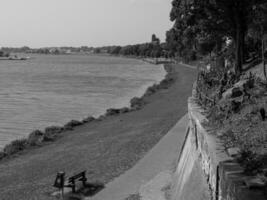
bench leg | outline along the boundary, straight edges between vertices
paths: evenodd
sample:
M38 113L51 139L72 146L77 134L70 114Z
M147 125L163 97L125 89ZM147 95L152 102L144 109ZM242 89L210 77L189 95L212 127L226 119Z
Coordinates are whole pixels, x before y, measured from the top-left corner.
M83 185L84 188L86 185L86 181L82 181Z
M74 185L73 183L72 189L72 193L75 193L76 191L75 183Z

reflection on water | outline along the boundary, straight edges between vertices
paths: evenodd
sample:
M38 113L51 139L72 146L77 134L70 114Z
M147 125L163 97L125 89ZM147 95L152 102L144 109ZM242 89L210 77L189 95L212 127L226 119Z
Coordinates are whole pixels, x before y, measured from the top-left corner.
M162 67L152 65L136 60L116 57L112 57L77 55L62 55L58 56L50 55L32 55L32 59L25 61L0 61L0 147L15 139L24 137L34 129L42 129L49 125L60 125L72 119L80 119L88 115L92 115L96 116L104 112L108 107L121 107L127 105L131 97L136 96L140 96L144 92L145 88L163 78L165 73Z

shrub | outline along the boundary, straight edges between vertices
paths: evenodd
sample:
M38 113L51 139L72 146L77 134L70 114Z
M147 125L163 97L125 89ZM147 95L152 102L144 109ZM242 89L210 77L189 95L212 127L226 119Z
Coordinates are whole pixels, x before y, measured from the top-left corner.
M162 89L166 89L174 82L174 78L170 77L167 77L161 81L159 85L159 88Z
M129 112L131 110L127 107L124 107L120 109L120 113L123 113L121 114Z
M101 115L96 119L99 121L101 121L105 119L107 117L105 115Z
M263 122L264 120L265 122L266 116L266 112L264 108L261 108L260 110L260 114Z
M145 93L146 96L149 96L155 93L159 88L159 86L155 84L147 88L146 92Z
M145 100L144 102L143 98L141 98L135 97L131 99L130 102L131 108L138 109L139 109L145 105Z
M44 138L44 133L39 130L37 130L33 131L33 132L29 134L28 139L28 143L32 146L39 145L43 142Z
M81 123L88 123L95 120L95 118L91 116L87 117L81 121L83 122Z
M49 126L51 127L47 127L45 130L44 135L44 141L51 141L55 140L59 133L61 133L63 130L63 128L58 126Z
M6 155L2 150L0 153L0 160L4 158Z
M71 121L65 124L64 127L65 130L72 130L74 126L75 127L78 126L83 124L83 123L77 120L71 120Z
M263 163L261 158L255 153L248 149L242 149L239 156L237 160L244 168L244 173L250 175L254 175L261 171L262 171Z
M173 82L175 81L173 77L167 76L158 84L155 84L149 87L148 88L146 91L145 96L149 96L157 92L158 90L163 89L168 89Z
M120 114L120 109L111 108L106 110L106 114L104 115L109 116Z
M57 133L55 134L62 132L63 130L63 128L58 126L51 126L46 128L45 129L45 133Z
M18 139L20 140L15 140L13 141L9 144L5 146L3 152L7 155L11 155L16 153L26 148L28 144L28 143L27 139Z

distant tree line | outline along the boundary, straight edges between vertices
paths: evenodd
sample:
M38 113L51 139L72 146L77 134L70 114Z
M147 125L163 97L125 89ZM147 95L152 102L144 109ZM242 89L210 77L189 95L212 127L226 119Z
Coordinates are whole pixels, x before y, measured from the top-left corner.
M92 47L85 46L77 47L69 47L65 46L61 47L51 47L35 48L31 48L27 46L22 46L24 47L19 47L15 48L11 47L2 47L2 49L1 50L6 53L28 53L47 54L57 54L76 53L86 53L93 52L94 48Z
M172 9L170 15L170 20L174 22L173 26L166 34L167 47L171 54L182 57L187 60L192 60L196 59L200 56L215 54L217 57L222 55L233 60L236 73L240 74L242 70L242 66L247 60L251 60L252 55L257 55L261 57L264 62L265 40L267 29L267 0L172 0Z
M9 57L11 55L9 53L4 51L0 50L0 57Z
M100 47L95 49L95 53L106 53L114 55L132 56L139 57L151 57L155 58L164 57L170 57L175 56L170 54L167 48L166 43L160 43L160 39L155 36L157 35L153 34L151 38L151 42L139 44L122 46L112 46Z
M22 46L24 47L12 48L14 47L3 47L2 46L1 51L8 53L12 53L11 52L15 53L19 53L28 51L30 48L26 46Z

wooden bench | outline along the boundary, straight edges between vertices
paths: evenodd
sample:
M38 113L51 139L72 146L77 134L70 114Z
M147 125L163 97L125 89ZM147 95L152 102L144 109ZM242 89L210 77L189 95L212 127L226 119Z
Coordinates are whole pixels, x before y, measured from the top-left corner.
M76 181L80 181L82 182L84 187L86 186L86 182L87 180L86 175L86 171L82 171L82 172L68 178L68 182L66 186L65 184L65 187L70 187L72 188L72 192L75 193L76 191Z
M72 188L72 191L73 193L76 192L76 183L77 181L81 181L82 182L84 187L86 186L86 182L87 180L86 175L86 171L83 171L75 175L68 178L66 182L65 179L65 172L61 171L62 172L58 172L53 186L61 190L63 195L64 191L64 187L68 187ZM92 173L91 171L90 173Z

